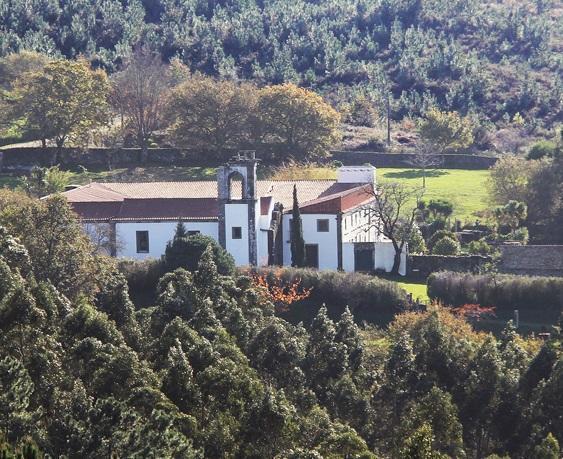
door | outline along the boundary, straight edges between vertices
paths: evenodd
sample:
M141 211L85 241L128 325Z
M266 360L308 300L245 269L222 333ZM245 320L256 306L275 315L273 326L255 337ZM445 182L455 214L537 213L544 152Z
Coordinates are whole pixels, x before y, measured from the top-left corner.
M305 264L307 267L318 268L319 266L319 250L317 244L305 244Z
M355 266L353 270L363 272L370 272L374 270L374 248L372 243L364 244L359 243L354 245L354 262Z

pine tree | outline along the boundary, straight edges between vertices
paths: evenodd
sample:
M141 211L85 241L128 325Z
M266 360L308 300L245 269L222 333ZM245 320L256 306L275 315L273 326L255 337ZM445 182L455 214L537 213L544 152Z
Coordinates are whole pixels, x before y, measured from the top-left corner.
M291 247L292 267L301 267L305 266L305 242L303 236L302 222L297 195L297 190L296 185L294 185L293 192L293 200L292 219L290 223L291 227Z
M560 456L560 451L559 444L556 438L550 433L549 433L545 439L535 448L534 452L537 459L558 459Z

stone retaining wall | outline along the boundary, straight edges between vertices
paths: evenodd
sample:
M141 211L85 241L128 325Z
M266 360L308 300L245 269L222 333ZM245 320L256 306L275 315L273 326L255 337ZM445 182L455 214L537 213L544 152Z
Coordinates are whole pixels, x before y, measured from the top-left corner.
M360 165L365 163L369 163L376 167L412 167L410 163L415 155L411 153L386 153L368 152L346 151L333 151L331 159L340 161L345 165ZM440 168L463 169L488 169L496 163L497 157L462 154L444 154L442 156Z
M543 276L563 276L563 245L528 245L524 246L512 245L499 246L501 253L501 258L498 267L499 271L506 273L530 275Z
M409 276L425 279L433 272L444 271L479 273L483 268L485 264L490 262L492 258L478 255L443 256L439 255L409 255L408 272Z
M55 147L48 147L44 149L37 147L25 147L4 149L0 150L0 171L6 173L24 173L34 166L49 166L56 163L64 169L75 170L82 166L90 170L103 170L124 167L134 167L142 165L153 166L165 166L169 165L184 166L198 166L215 167L220 165L235 154L235 150L227 150L215 153L205 152L196 150L167 148L153 148L148 150L146 161L141 163L141 150L137 148L92 148L88 149L72 148L64 148L60 151ZM340 161L345 165L360 165L369 163L377 167L411 167L409 161L414 155L410 153L390 153L335 151L324 162ZM488 169L497 161L494 157L471 155L449 154L443 156L441 168L479 169ZM258 151L258 157L266 158L271 157L272 152Z

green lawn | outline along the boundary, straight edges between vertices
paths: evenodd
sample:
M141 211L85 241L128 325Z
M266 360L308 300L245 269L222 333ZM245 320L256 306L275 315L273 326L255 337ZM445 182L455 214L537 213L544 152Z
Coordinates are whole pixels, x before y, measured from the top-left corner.
M423 198L427 201L438 198L449 200L454 204L454 217L462 221L468 221L475 220L475 212L487 208L487 194L485 183L489 176L489 170L472 170L444 169L442 170L428 171L426 181L426 191ZM420 170L389 168L377 168L377 176L381 183L392 181L408 184L414 186L422 186L422 175Z
M414 300L419 300L423 302L429 302L429 298L427 294L427 286L425 282L419 282L404 280L406 281L397 281L398 286L402 288L412 295Z

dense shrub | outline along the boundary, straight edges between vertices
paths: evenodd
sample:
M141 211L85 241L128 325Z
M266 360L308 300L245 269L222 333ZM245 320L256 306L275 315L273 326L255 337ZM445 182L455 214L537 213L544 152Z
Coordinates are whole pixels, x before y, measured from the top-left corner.
M156 287L160 278L165 272L165 267L162 261L157 259L133 260L122 259L118 261L118 269L126 278L130 293L135 303L136 297L143 294L152 294L156 291Z
M557 152L557 145L553 142L544 140L536 143L531 147L526 158L530 160L540 159L544 157L554 157Z
M454 233L450 231L441 229L439 230L434 232L427 242L427 247L430 252L432 252L435 244L440 240L445 237L449 237L453 240L457 240L457 239Z
M289 283L299 279L302 288L312 288L310 297L305 300L292 305L289 318L302 320L306 321L314 316L322 303L326 305L330 316L337 317L348 306L358 321L376 322L384 314L393 314L406 308L408 304L406 292L393 282L364 274L356 273L345 273L334 271L319 271L311 269L281 268L259 268L258 271L268 277L278 276Z
M428 293L430 298L454 306L459 306L465 304L479 304L485 306L493 306L500 310L528 309L563 311L563 278L549 277L535 277L512 275L476 275L465 273L444 272L432 273L428 279Z
M481 255L487 255L491 253L491 249L490 245L484 240L482 239L480 240L472 241L469 243L468 250L470 254Z
M212 238L208 236L198 234L187 237L175 237L166 247L164 259L164 264L167 271L172 271L180 267L184 268L190 271L195 271L202 254L208 245L212 245L213 257L219 273L225 275L229 275L233 273L235 269L235 263L233 257Z
M434 245L432 252L433 255L443 255L450 256L457 255L460 251L460 245L458 241L449 237L445 236L437 241Z

